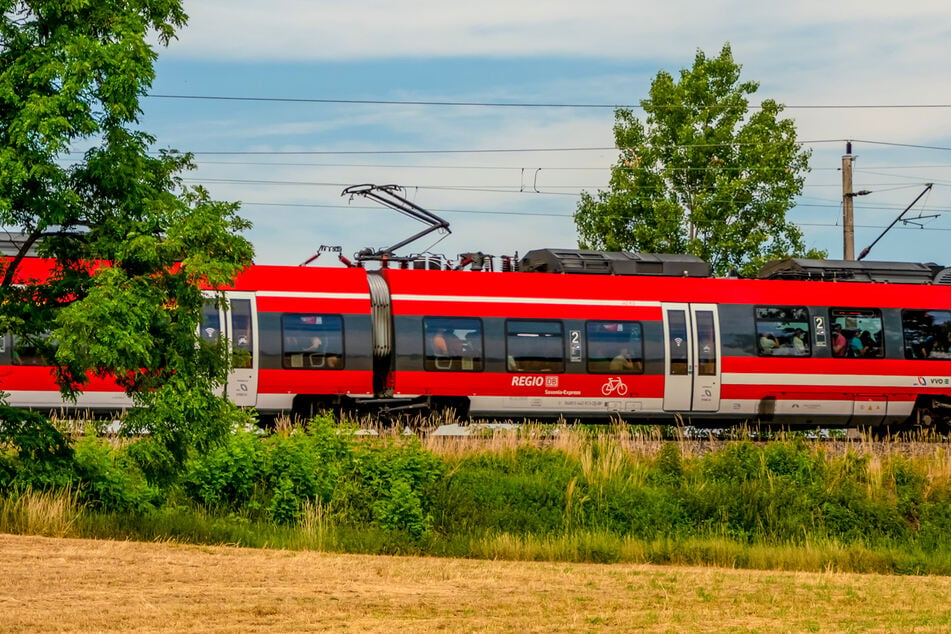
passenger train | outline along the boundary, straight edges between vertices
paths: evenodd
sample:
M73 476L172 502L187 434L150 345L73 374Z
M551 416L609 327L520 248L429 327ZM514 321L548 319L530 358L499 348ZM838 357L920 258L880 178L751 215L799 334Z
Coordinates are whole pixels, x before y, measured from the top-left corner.
M324 409L422 413L447 408L472 418L662 421L678 420L697 426L721 426L742 421L786 427L862 427L915 425L948 427L951 422L951 270L931 264L881 263L789 259L766 266L756 279L712 278L705 262L691 256L543 249L504 262L497 272L493 260L470 256L454 267L414 257L370 270L368 266L250 266L224 292L224 307L207 303L200 336L225 337L247 362L232 370L226 392L234 402L270 416L284 412L308 415ZM6 334L0 347L0 385L12 406L56 408L63 404L49 368L17 352L17 344ZM114 409L129 404L121 389L104 379L94 379L77 403L79 408Z

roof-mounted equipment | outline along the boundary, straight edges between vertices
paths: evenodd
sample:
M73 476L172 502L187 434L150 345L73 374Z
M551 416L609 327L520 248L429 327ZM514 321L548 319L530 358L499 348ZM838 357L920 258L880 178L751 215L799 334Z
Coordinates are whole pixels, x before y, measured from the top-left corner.
M865 282L919 284L951 284L951 270L933 263L886 262L842 260L818 260L790 258L771 262L763 266L756 277L764 279Z
M332 253L336 253L339 261L347 267L352 267L356 266L352 262L342 255L342 247L338 246L325 245L321 245L316 253L298 266L307 266L318 259L320 255L326 252Z
M371 260L380 261L382 266L392 261L400 262L411 260L415 262L419 261L419 256L400 257L395 255L395 251L420 238L434 231L442 231L446 234L450 233L449 223L436 215L408 200L396 192L403 192L402 186L391 184L385 185L363 184L346 187L342 192L342 196L361 196L375 201L429 226L416 234L389 247L378 249L367 248L360 251L356 256L357 260L361 262ZM428 268L428 264L421 264L420 268Z
M688 277L710 277L710 266L697 256L684 254L654 254L631 252L606 252L566 249L540 249L527 252L518 265L518 271L533 272L582 274L665 276Z

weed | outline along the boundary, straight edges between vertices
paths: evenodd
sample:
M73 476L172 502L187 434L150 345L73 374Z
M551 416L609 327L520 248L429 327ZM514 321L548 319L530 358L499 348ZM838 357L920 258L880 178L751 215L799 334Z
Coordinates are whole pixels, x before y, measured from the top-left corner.
M0 499L0 532L57 537L71 536L75 525L82 513L83 508L75 491L67 487L56 491L35 491L28 488L22 491L12 491Z

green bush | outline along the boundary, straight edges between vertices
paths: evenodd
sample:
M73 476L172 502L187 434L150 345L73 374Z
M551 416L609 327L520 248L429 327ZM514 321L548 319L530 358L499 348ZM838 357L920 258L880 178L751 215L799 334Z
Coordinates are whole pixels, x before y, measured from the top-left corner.
M422 501L409 482L405 480L398 480L393 482L388 492L382 497L376 500L372 507L374 524L385 530L401 530L405 531L415 538L421 537L429 531L432 521L432 517L424 512Z
M266 518L281 524L292 524L301 520L305 504L317 504L338 524L354 526L372 526L388 530L404 531L417 538L425 534L432 525L432 497L430 490L443 472L442 460L423 450L416 438L394 440L355 436L353 428L337 426L329 417L318 417L303 427L292 427L263 437L247 432L237 432L213 450L189 460L182 488L189 498L212 510L243 513L254 518L263 510Z
M668 484L673 485L680 484L684 476L684 464L680 448L675 442L665 442L653 464L653 468L650 474L650 481L656 484Z
M590 505L585 528L605 530L623 536L630 536L647 539L690 532L691 522L683 503L681 494L664 487L652 486L633 486L620 480L615 480L605 485L601 498L596 505Z
M263 447L259 438L251 432L239 430L225 439L222 443L203 454L191 457L186 464L182 484L185 491L190 497L209 508L225 510L235 510L249 503L261 476Z
M706 479L713 482L738 482L756 479L762 472L762 465L761 454L751 442L747 441L731 443L721 450L707 454L702 458L701 465L702 476Z
M261 483L266 497L270 496L268 512L275 521L289 523L299 520L305 502L319 502L325 506L332 501L336 490L352 459L354 437L352 428L336 427L330 417L317 417L304 428L298 427L265 437L263 443Z
M445 466L440 459L422 448L418 439L413 437L397 439L364 439L355 445L348 471L342 477L341 485L336 491L331 505L338 519L349 525L363 524L383 529L404 531L417 538L428 532L433 524L434 487L443 475Z
M0 462L0 487L4 491L19 489L47 490L67 486L73 479L73 450L66 435L43 416L36 412L8 407L0 407L0 451L7 447Z
M822 568L822 561L842 569L908 572L951 571L951 482L941 462L889 451L871 458L851 449L831 457L827 446L792 439L757 444L743 439L703 453L691 453L684 444L668 443L632 451L612 444L611 437L584 435L560 449L523 443L495 450L438 454L426 449L417 437L359 435L325 417L267 435L236 430L216 445L187 459L183 472L148 478L140 466L174 468L175 460L163 454L162 445L140 437L118 447L88 435L74 444L42 417L20 413L4 420L0 438L0 486L7 492L60 489L74 493L92 525L107 526L112 516L114 528L95 533L204 541L224 540L249 545L280 544L361 552L450 554L511 553L523 558L567 558L586 561L631 560L762 565L769 561L807 561L810 568Z
M521 447L512 452L503 454L486 453L463 459L452 465L447 476L438 489L436 507L440 509L437 524L441 532L496 530L504 532L543 534L564 529L566 521L564 516L568 500L566 494L570 484L582 476L580 464L555 450Z
M78 482L79 500L93 509L108 512L143 512L152 509L159 493L147 484L144 478L132 460L127 457L123 451L109 446L101 440L93 436L84 436L74 447L74 470Z

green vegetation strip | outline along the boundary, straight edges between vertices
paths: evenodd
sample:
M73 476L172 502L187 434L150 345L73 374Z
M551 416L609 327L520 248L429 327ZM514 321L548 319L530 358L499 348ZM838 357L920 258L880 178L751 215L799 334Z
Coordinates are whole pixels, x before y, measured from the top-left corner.
M406 437L396 434L365 435L321 417L305 426L285 426L270 434L236 430L221 443L186 459L180 471L157 476L149 438L110 440L89 433L74 440L52 424L31 423L21 438L12 424L4 423L0 471L0 531L38 535L155 540L376 554L406 554L540 561L694 564L767 569L951 575L951 460L946 443L817 442L795 437L767 442L673 443L625 427L596 430L564 426L531 427L460 439Z

